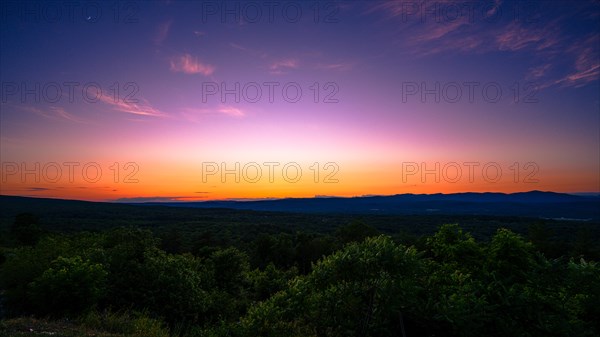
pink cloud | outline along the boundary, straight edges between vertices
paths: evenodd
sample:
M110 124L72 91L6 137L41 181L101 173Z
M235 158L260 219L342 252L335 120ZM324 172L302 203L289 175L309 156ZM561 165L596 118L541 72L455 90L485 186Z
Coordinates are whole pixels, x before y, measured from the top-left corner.
M182 72L188 74L201 74L205 76L209 76L213 74L215 70L215 67L209 64L204 64L197 59L186 53L182 56L171 59L170 64L170 70L176 72Z
M502 5L502 0L494 0L494 4L489 8L484 17L471 18L467 14L451 20L436 20L432 13L438 13L446 4L455 5L455 0L440 0L433 2L409 2L389 0L375 5L369 10L384 12L387 17L399 20L403 23L403 29L399 32L400 38L399 43L407 45L412 54L425 56L450 51L469 52L483 52L499 50L517 51L528 48L534 48L538 50L548 50L556 46L559 41L556 21L541 29L533 29L529 27L525 27L516 22L497 25L486 25L487 29L481 29L485 22L486 17L494 17Z
M558 84L570 85L577 86L581 86L590 82L597 81L600 77L600 64L596 64L587 69L575 72L556 82Z
M580 86L600 79L600 51L598 47L600 40L600 36L593 34L589 37L581 41L577 41L568 49L568 53L575 56L574 68L576 69L569 74L555 83L570 86Z
M529 70L529 72L527 76L528 79L538 79L544 77L548 71L552 68L552 64L548 63L547 64L543 64L539 66L533 68Z
M240 109L229 106L221 106L217 111L220 113L225 114L229 116L236 117L241 117L245 116L245 113L241 110Z
M558 41L552 37L552 34L548 28L541 30L534 30L525 28L515 23L511 23L501 34L497 36L496 41L499 50L506 50L515 51L535 45L537 50L543 50L554 46Z

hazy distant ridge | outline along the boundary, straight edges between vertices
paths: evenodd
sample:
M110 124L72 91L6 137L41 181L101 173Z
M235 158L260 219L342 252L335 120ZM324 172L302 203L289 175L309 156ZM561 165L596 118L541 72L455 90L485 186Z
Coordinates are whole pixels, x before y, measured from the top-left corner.
M143 203L143 205L163 205L175 207L212 208L226 208L250 210L313 213L396 214L464 214L506 215L527 216L555 218L600 219L600 196L582 196L551 192L531 191L507 194L503 193L472 193L438 194L403 194L388 196L373 196L344 198L340 197L320 198L290 198L270 200L248 201L212 201L190 202L161 202Z

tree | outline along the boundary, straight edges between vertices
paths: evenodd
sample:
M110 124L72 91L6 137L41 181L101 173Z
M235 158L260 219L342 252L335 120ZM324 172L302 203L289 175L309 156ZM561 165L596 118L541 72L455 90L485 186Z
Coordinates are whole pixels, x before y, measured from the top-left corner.
M249 270L248 258L246 254L235 248L231 247L226 249L216 251L209 258L208 262L213 274L214 286L226 291L231 294L238 294L239 292L245 277L245 273Z
M172 326L177 324L187 326L185 325L204 323L209 309L209 298L207 292L202 287L203 278L198 261L192 255L173 255L154 249L146 252L144 261L140 267L141 278L143 283L136 285L140 296L132 301L141 310L146 309L164 318Z
M67 255L69 248L65 239L47 236L41 239L35 247L25 246L12 250L7 256L6 262L1 266L0 275L0 286L5 291L3 295L8 313L12 315L28 313L32 313L35 309L29 297L29 284L39 277L51 266L51 262L61 255Z
M84 261L78 256L70 258L58 257L44 273L33 282L29 284L30 296L32 303L38 314L48 314L57 316L67 314L74 314L78 315L90 309L96 305L101 297L105 296L105 285L107 273L101 264L92 263L88 260Z
M493 273L497 278L508 283L525 281L527 273L535 266L534 253L534 249L532 244L524 241L522 237L514 233L507 229L500 228L492 238L488 248L487 267L489 272Z
M292 282L289 288L276 294L268 300L250 309L249 315L241 321L248 336L393 336L400 335L405 323L411 320L412 315L418 315L417 300L421 291L419 279L422 265L414 249L396 245L389 237L381 236L367 239L361 243L353 243L317 263L311 273Z
M352 242L362 242L365 238L369 237L373 237L379 235L379 232L373 227L364 223L363 221L357 220L353 220L350 224L343 226L339 227L336 231L336 235L342 243L346 244Z
M441 226L439 230L431 237L427 238L426 245L436 259L441 262L452 264L452 268L469 269L478 268L482 263L484 254L481 248L475 241L473 237L468 233L463 232L461 228L456 224L446 224Z
M165 252L173 254L182 252L182 236L180 232L176 228L172 228L167 232L160 236L161 242L161 247Z

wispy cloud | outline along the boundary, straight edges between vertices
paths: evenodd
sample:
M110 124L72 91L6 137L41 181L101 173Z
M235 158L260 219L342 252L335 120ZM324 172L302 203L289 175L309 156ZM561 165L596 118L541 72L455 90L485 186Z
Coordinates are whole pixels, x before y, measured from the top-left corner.
M220 106L217 111L222 114L223 114L234 117L244 117L245 115L245 113L240 109L229 106Z
M287 70L298 69L302 66L303 67L320 70L343 71L351 70L355 66L356 62L342 61L338 61L332 62L324 57L321 52L303 53L301 56L302 62L297 58L277 58L264 51L254 49L232 42L228 45L233 49L243 52L253 57L263 59L270 74L278 75L285 74Z
M213 74L215 70L214 66L209 64L205 64L198 60L198 58L195 58L191 55L187 53L181 56L171 58L170 63L170 70L176 72L182 72L188 74L201 74L205 76L209 76Z
M586 20L596 20L597 16L588 13L594 12L594 5L584 1L578 2L568 7L568 11L558 12L542 17L537 13L532 17L533 23L520 20L497 20L491 25L486 19L500 13L506 13L511 7L500 8L504 3L500 0L495 0L494 5L485 13L486 17L472 20L467 14L452 20L436 20L434 16L447 4L452 4L454 0L441 0L430 2L409 2L390 0L374 3L364 12L368 14L379 12L387 19L402 22L401 29L397 30L397 39L392 42L403 46L407 53L415 57L420 57L451 52L467 54L498 52L507 52L517 55L528 55L536 65L528 70L523 76L527 80L535 80L543 88L558 84L565 86L580 86L598 80L600 76L599 36L593 33L589 38L579 38L567 30L565 23L575 18L579 21Z
M55 106L50 106L46 108L41 108L28 105L10 105L13 107L19 109L23 111L30 112L45 118L59 120L65 120L76 123L89 123L89 121L78 117L72 114L67 112L63 107Z
M161 45L163 42L168 36L172 22L172 20L170 20L159 24L159 25L156 32L154 40L155 45Z
M100 101L111 106L114 110L130 114L142 116L159 117L167 117L168 115L160 110L155 108L149 104L147 100L140 98L135 99L138 102L128 102L124 99L119 97L114 97L103 94L99 97Z
M555 31L555 26L544 27L546 29L533 29L530 27L525 27L515 22L514 22L505 27L504 32L498 33L496 40L497 46L499 50L517 51L529 47L539 51L547 49L558 44L557 35Z
M89 123L85 120L77 117L67 112L64 108L54 106L49 108L54 112L55 115L60 117L60 118L68 120L72 122L79 123Z
M232 117L238 118L245 117L246 113L241 109L231 106L221 105L215 108L183 108L180 114L182 119L191 122L198 123L202 121L204 116L209 115L216 115L220 114Z
M593 34L582 42L575 44L569 49L569 53L576 55L576 59L573 71L563 78L557 81L559 84L578 87L600 79L600 36Z
M275 74L280 74L285 73L285 70L293 69L297 69L299 66L299 61L296 59L284 59L273 62L269 65L270 73Z
M523 25L519 20L505 21L493 19L499 11L508 11L508 7L502 8L503 0L495 0L493 6L485 7L478 5L475 10L487 9L483 17L472 17L468 15L461 15L455 18L449 19L442 15L446 6L455 6L456 2L452 0L441 0L429 2L415 2L407 3L403 1L388 0L373 5L366 13L383 12L388 18L402 21L402 29L399 33L404 44L408 44L417 54L428 55L450 51L469 52L510 51L518 51L524 49L544 50L553 47L559 42L558 23L550 21L547 25ZM491 25L487 20L497 23Z
M351 70L355 65L354 63L346 62L341 62L337 63L320 63L316 64L315 68L321 70L343 71Z
M558 84L563 84L569 86L573 86L578 87L593 81L597 81L600 77L600 65L596 64L588 69L581 71L575 72L556 82Z
M543 64L535 67L529 70L529 74L527 75L527 79L534 80L540 79L541 78L545 76L547 72L551 69L552 65L552 64L548 63L547 64Z

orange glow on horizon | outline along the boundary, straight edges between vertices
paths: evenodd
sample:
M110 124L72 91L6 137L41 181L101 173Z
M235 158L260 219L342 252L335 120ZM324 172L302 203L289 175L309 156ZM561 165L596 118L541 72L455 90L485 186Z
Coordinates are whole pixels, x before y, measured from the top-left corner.
M584 172L569 178L562 172L542 171L539 167L489 162L446 163L432 162L404 162L383 164L375 167L342 162L313 163L305 162L249 162L245 163L225 162L206 162L189 165L181 165L96 162L67 166L54 163L36 166L32 164L25 167L3 164L1 194L96 201L130 200L135 201L195 201L237 199L251 199L328 196L350 197L368 195L421 194L475 192L500 192L509 193L539 190L570 193L575 192L599 192L589 182L594 180L597 187L600 183L598 178ZM96 174L98 168L102 171L101 176Z

